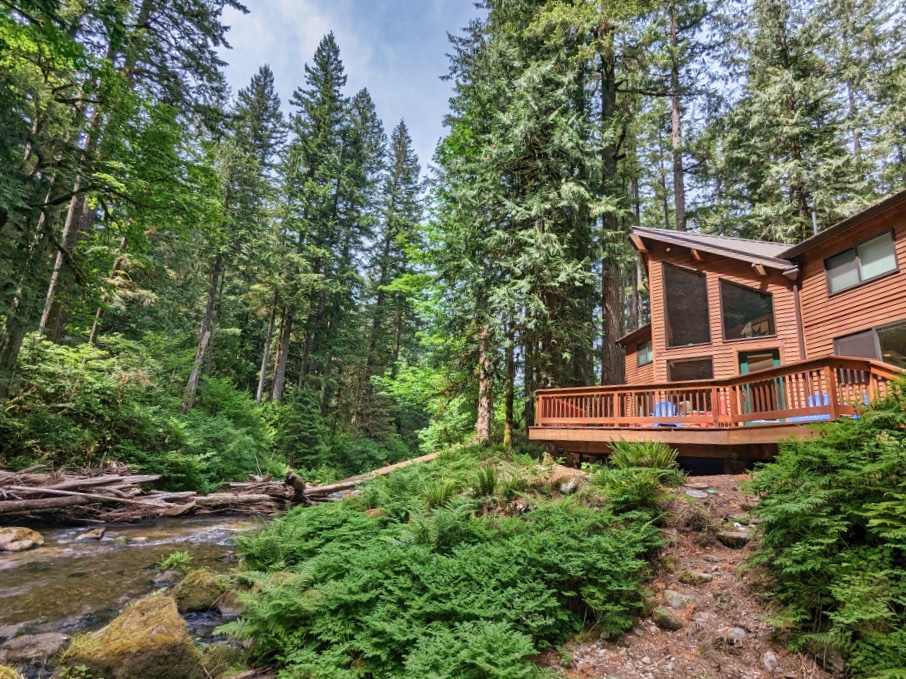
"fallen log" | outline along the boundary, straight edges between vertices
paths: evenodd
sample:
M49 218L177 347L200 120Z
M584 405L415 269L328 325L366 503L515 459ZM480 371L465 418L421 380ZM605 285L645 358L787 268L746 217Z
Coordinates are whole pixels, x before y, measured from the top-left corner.
M115 496L92 493L86 493L74 491L58 490L47 488L41 489L42 494L66 496L81 497L98 502L103 502L124 503L142 505L153 505L154 503L144 500L136 500L129 498L124 498ZM14 491L28 491L33 489L27 487L9 486L8 489ZM6 502L0 502L1 507Z
M217 493L205 496L199 496L194 499L195 504L199 507L221 506L226 505L265 504L273 504L273 499L270 495L262 494L244 494L222 493Z
M383 476L413 464L433 461L437 457L437 453L427 455L407 460L384 467L365 474L351 477L337 482L320 486L312 486L305 488L304 493L307 496L324 495L350 489L360 484L379 476Z
M0 515L33 511L45 511L90 504L93 502L88 498L71 496L69 497L39 498L35 499L4 501L0 502Z

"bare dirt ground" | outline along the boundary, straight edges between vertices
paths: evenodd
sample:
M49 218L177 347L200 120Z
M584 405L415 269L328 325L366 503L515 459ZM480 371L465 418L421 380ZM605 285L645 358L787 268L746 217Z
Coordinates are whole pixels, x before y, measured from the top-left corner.
M657 576L648 586L652 594L647 607L652 613L639 621L636 629L620 638L570 642L564 654L549 653L541 663L562 669L564 676L580 679L602 678L611 679L825 679L831 676L818 667L812 658L786 650L764 618L767 613L765 602L759 595L758 573L739 569L752 552L750 511L755 502L743 494L738 486L748 475L689 477L687 485L677 489L670 503L670 518L666 532L669 545L662 551ZM746 544L737 548L727 547L719 537L720 532L735 533L735 538L724 535L722 540Z

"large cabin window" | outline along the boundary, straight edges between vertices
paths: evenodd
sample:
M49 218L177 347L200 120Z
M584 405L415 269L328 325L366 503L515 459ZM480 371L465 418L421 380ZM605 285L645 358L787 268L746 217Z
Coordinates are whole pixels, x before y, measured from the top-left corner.
M829 258L825 262L828 290L831 295L877 278L897 270L897 262L892 232L885 232L879 236Z
M710 343L710 329L706 275L699 272L665 263L663 267L663 287L665 303L666 331L666 342L668 347L677 347L698 344Z
M673 382L713 379L713 363L711 357L693 359L668 361L668 381Z
M732 340L757 337L771 336L775 334L775 324L772 294L746 287L720 279L720 287L724 340Z

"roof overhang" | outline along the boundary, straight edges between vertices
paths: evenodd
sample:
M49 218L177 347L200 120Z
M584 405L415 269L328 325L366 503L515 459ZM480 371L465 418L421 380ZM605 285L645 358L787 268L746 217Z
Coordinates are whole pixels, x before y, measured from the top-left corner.
M868 208L845 219L829 227L783 252L783 257L792 259L838 235L906 202L906 190L901 190L876 203Z
M798 270L795 264L787 259L758 256L733 247L716 246L696 239L694 234L641 227L633 227L631 231L630 240L635 248L641 252L648 252L644 242L650 240L673 246L686 248L699 254L703 252L747 262L756 267L768 268L783 273L789 277L788 270Z
M651 323L649 323L631 332L616 340L616 344L624 347L630 344L632 344L640 340L646 339L651 337L652 333Z

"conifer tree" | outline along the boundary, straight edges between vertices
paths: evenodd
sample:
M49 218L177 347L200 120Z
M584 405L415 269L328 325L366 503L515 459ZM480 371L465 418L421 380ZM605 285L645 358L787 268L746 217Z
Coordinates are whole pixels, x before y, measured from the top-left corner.
M788 0L755 0L751 17L755 31L744 43L747 50L746 79L742 98L728 114L726 152L728 190L735 198L736 220L747 237L793 242L811 234L811 212L816 212L820 223L828 224L844 216L854 197L859 195L861 183L851 156L844 146L845 118L832 96L833 88L826 76L828 65L817 53L813 27L796 15Z

